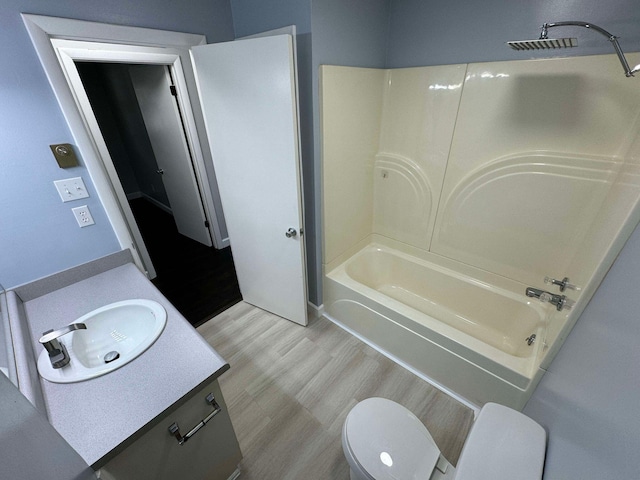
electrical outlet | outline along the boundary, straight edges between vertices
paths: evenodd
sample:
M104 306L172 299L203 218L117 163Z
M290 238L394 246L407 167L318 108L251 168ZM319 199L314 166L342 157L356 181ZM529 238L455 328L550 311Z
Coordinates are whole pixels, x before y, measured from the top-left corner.
M66 202L89 197L89 196L84 183L81 177L76 177L67 179L54 181L54 184L63 202Z
M77 207L71 209L78 223L81 228L95 224L89 209L87 205Z

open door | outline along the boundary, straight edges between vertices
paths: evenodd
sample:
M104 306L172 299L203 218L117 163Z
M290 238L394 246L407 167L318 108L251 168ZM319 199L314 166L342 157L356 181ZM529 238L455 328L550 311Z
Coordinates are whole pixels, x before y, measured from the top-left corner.
M197 85L240 288L244 301L302 325L307 325L306 263L302 228L303 222L301 175L293 38L289 34L192 47L191 51Z
M200 192L200 187L195 176L191 153L187 142L178 104L174 95L175 90L168 68L155 65L129 65L129 72L158 167L157 173L161 176L177 228L180 233L207 246L213 246Z
M102 158L110 158L106 145L91 133L99 130L93 116L82 113L91 107L85 94L73 86L81 84L74 61L91 61L162 65L170 66L189 135L189 141L201 187L218 184L229 236L241 291L247 302L303 325L307 323L306 263L302 229L303 221L301 172L299 160L299 143L293 36L283 35L207 45L205 35L200 35L26 14L21 15L89 172L96 191L122 248L131 248L137 266L144 270L145 262L135 245L141 241L129 224L124 191L110 181L118 175ZM218 205L210 189L203 187L208 219L217 219ZM226 243L226 239L217 221L212 223L217 245ZM196 102L198 91L203 112L190 106ZM195 77L189 57L194 60L199 78ZM208 143L198 133L204 128L207 132ZM209 167L213 161L215 177Z

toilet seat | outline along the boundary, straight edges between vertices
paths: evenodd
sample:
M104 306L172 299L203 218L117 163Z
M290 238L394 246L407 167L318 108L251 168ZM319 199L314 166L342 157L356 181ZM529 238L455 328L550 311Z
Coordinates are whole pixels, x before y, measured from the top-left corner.
M376 480L393 479L429 479L440 457L440 452L429 432L419 419L406 408L390 400L374 397L358 403L347 416L343 428L343 449L352 469L359 471L360 475Z
M546 431L532 419L511 408L490 402L483 406L471 429L463 448L456 468L452 467L442 456L429 432L416 416L404 407L390 400L373 397L358 403L347 416L343 428L342 441L344 453L351 468L351 480L410 480L414 479L485 480L540 480L543 474L546 444Z

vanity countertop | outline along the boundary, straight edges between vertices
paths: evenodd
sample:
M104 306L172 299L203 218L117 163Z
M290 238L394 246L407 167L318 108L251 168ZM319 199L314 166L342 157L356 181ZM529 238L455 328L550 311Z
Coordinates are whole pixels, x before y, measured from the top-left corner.
M72 447L94 468L100 468L104 462L123 449L155 424L154 420L174 404L185 400L189 393L216 378L230 367L226 362L132 263L127 263L25 302L24 306L36 357L43 348L37 341L45 330L60 328L92 310L117 301L138 298L154 300L163 305L167 313L167 321L164 331L150 348L131 362L105 375L86 381L67 384L52 383L40 378L48 416L51 423Z

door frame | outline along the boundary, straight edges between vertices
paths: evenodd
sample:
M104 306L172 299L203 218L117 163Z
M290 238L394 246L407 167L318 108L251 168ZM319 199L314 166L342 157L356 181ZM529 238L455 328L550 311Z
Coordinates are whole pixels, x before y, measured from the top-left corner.
M131 249L135 263L144 272L153 276L153 271L148 269L140 247L144 249L141 236L135 235L125 212L129 207L122 204L116 189L109 178L108 165L103 154L106 149L98 146L99 142L92 133L78 103L78 91L68 79L68 68L64 68L64 61L73 61L73 55L66 59L62 57L70 52L61 53L54 45L56 39L85 42L84 60L95 61L117 61L113 58L133 58L133 62L165 65L169 64L180 79L176 84L181 107L189 120L185 122L185 129L194 157L194 170L200 184L206 214L210 221L211 235L216 248L222 248L229 245L211 157L207 136L197 134L205 131L203 119L198 100L194 74L190 60L189 47L207 44L204 35L107 24L69 19L27 14L21 14L24 23L79 150L103 207L121 247ZM108 44L109 50L91 49L90 43ZM86 95L82 86L82 94Z
M188 146L192 155L193 166L196 167L194 142L188 131L196 131L191 110L184 107L184 99L187 98L184 75L178 50L166 48L117 45L92 42L88 43L62 39L52 39L51 42L54 47L67 82L70 86L77 106L83 117L85 128L90 132L113 191L119 202L121 211L128 223L130 232L135 242L142 261L149 278L155 278L155 270L121 184L114 164L94 113L77 68L76 61L90 61L99 63L144 64L169 67L178 93L177 98L184 122L182 126L186 135ZM194 167L198 193L205 205L202 183L206 178L206 171L198 175L198 169ZM211 218L205 207L205 217Z

